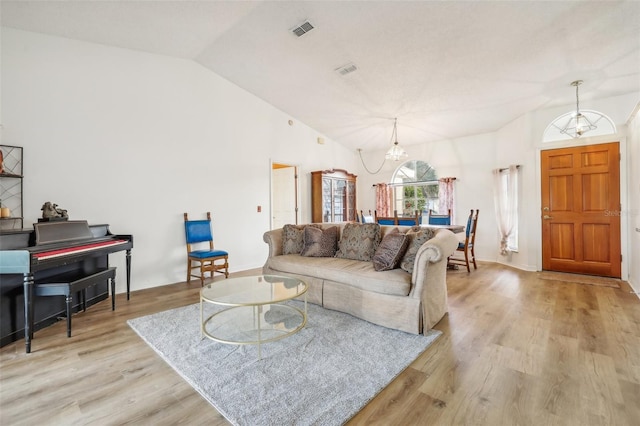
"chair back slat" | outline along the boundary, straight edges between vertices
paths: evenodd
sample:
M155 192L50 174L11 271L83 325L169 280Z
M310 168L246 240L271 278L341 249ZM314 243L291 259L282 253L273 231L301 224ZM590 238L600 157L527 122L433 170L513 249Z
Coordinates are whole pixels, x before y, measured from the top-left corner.
M433 225L451 225L451 220L452 214L451 209L449 209L447 214L436 214L431 210L429 210L428 219L428 224Z
M394 211L394 216L392 217L377 216L377 211L374 211L374 217L375 223L377 223L381 225L398 225L398 222L397 211Z
M185 231L186 239L188 244L193 244L203 242L207 242L213 240L213 237L211 229L211 222L208 220L193 220L185 222Z
M421 224L422 218L419 211L417 210L416 209L414 216L410 217L402 217L398 218L398 225L407 226L416 226Z
M465 234L467 238L471 235L471 231L473 219L473 210L471 210L471 212L468 218L467 223L465 229Z
M367 216L361 209L360 212L360 220L358 220L362 223L375 223L375 221L374 217L371 212L371 210L369 210L369 214Z
M475 239L476 230L479 212L478 208L475 213L475 215L471 209L471 214L468 221L466 233L467 233L467 237L471 243L473 243Z

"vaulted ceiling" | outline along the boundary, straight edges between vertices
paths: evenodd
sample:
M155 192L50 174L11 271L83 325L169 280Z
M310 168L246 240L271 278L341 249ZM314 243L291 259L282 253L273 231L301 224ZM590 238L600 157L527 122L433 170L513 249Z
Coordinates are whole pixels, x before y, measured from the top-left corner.
M193 60L351 149L379 150L389 146L394 117L398 117L398 139L403 146L493 131L531 110L575 102L575 91L570 82L581 78L580 107L589 109L589 100L640 91L640 2L591 1L164 1L1 1L1 21L3 26ZM299 37L291 30L307 21L315 28ZM356 71L343 75L335 70L353 64Z

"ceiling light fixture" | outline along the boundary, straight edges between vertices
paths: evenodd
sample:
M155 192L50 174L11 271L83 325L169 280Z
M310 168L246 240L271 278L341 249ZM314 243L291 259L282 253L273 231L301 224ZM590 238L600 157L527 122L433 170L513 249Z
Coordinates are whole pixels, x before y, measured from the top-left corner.
M398 161L403 158L407 158L409 156L406 152L399 144L397 137L397 118L394 119L394 124L392 136L392 141L395 137L395 141L391 148L388 150L385 156L385 159L391 159L395 161Z
M565 140L569 137L572 138L579 138L589 131L589 137L617 134L617 130L613 121L603 113L593 110L581 110L579 104L578 87L584 82L581 80L575 80L570 85L576 87L576 110L567 112L554 119L547 127L543 134L543 143Z
M560 130L560 132L574 138L579 138L585 133L596 129L597 127L588 117L580 112L579 105L578 87L583 83L583 80L576 80L570 84L576 88L576 112L570 116L569 120L566 123Z
M367 167L362 157L362 150L360 149L357 150L359 154L361 161L366 171L370 174L377 174L382 168L387 160L399 161L400 160L408 157L407 153L399 144L397 137L397 118L394 118L394 122L391 140L394 141L391 147L385 155L385 159L379 168L374 172L370 171Z

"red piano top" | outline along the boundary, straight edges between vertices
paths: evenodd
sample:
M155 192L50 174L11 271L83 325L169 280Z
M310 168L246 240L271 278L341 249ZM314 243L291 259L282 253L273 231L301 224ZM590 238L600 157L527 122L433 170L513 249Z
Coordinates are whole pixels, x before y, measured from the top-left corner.
M44 260L52 258L90 251L102 248L114 246L128 243L128 240L114 239L116 240L111 240L86 244L78 246L61 248L43 252L33 253L33 257L39 260Z

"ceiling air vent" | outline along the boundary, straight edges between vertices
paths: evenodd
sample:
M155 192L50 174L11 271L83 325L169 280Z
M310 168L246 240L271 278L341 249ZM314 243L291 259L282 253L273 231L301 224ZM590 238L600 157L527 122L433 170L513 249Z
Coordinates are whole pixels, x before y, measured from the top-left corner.
M357 68L355 64L351 63L348 64L343 66L336 69L335 71L339 74L344 76L345 75L353 72L357 70Z
M310 31L315 27L307 21L305 22L299 26L291 30L295 35L299 37Z

